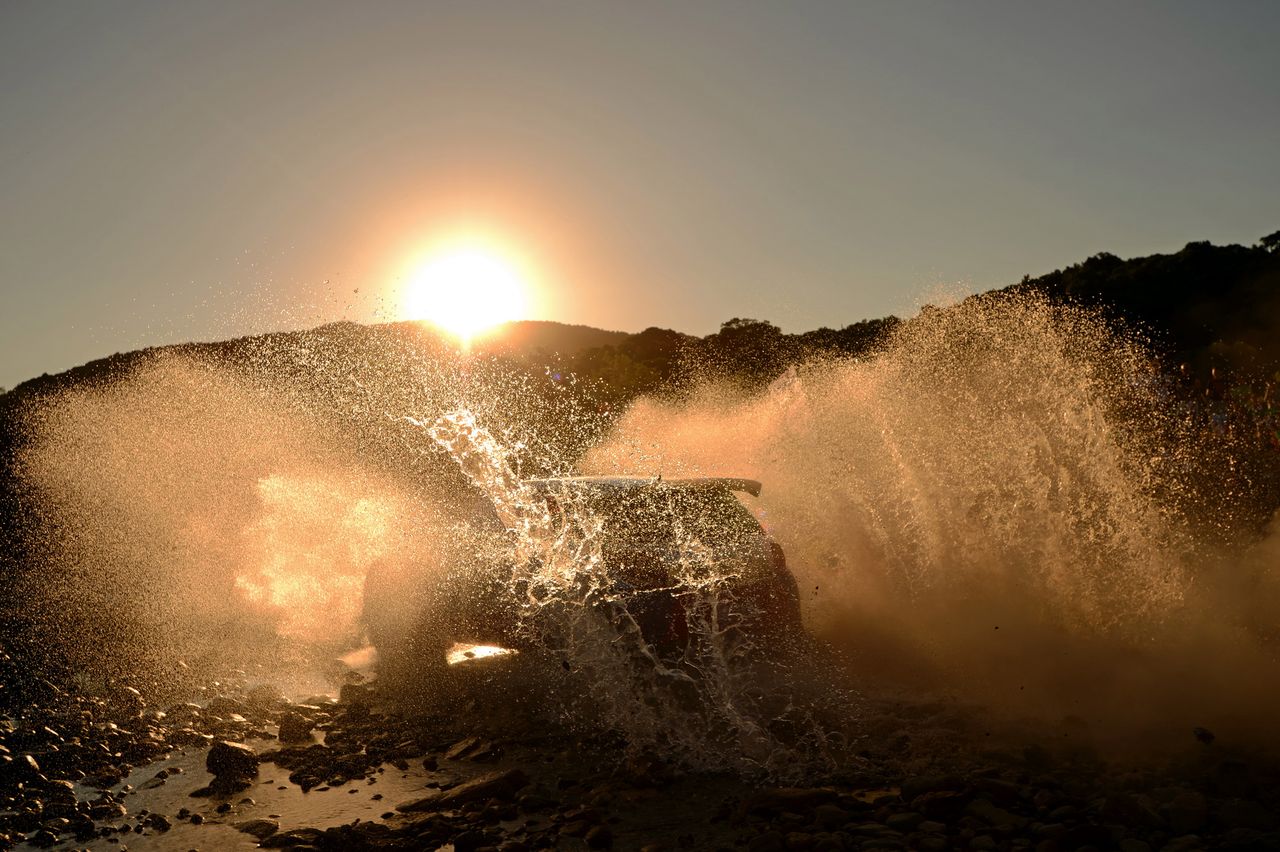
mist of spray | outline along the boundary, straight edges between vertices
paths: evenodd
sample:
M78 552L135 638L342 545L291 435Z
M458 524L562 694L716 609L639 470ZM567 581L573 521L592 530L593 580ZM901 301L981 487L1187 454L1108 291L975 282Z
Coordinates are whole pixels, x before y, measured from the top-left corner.
M433 515L421 499L354 457L319 426L233 374L178 358L161 358L110 388L64 393L33 414L33 439L21 459L21 473L38 495L39 516L29 520L37 567L28 572L24 594L51 641L66 643L71 656L87 673L108 664L128 671L132 654L165 654L194 666L203 660L243 658L256 646L258 659L269 659L280 650L274 638L296 647L339 648L358 636L364 575L372 564L403 563L432 547Z
M909 698L945 692L1014 712L1080 716L1120 731L1223 723L1265 734L1276 706L1280 537L1221 548L1192 510L1204 469L1203 442L1164 390L1146 352L1087 313L1032 301L985 297L913 318L874 357L802 364L760 395L747 397L709 385L687 400L638 400L599 445L600 416L565 390L491 362L451 363L409 330L330 328L294 338L252 341L237 366L158 356L111 385L62 392L29 414L31 439L18 466L39 507L30 525L36 563L22 592L51 637L61 637L90 671L115 643L199 661L237 644L275 655L265 636L326 650L359 639L367 575L397 578L373 609L399 630L455 612L449 566L487 562L472 545L476 516L495 510L515 536L515 564L538 594L522 601L548 646L571 652L608 724L691 765L713 766L717 752L736 766L775 770L799 752L772 723L813 706L765 707L730 652L705 643L691 709L667 702L676 674L654 665L619 613L601 576L590 516L566 528L532 512L519 480L561 472L747 476L766 483L755 510L782 545L801 586L809 629L850 654L849 679L865 690L897 688ZM688 618L697 624L726 577L711 558L714 542L688 542L681 584ZM459 469L487 496L480 508Z
M581 463L584 472L750 476L766 483L758 511L785 549L807 599L806 617L813 631L850 651L852 677L868 688L960 695L1012 713L1077 714L1103 730L1134 736L1213 723L1263 730L1277 704L1275 647L1245 624L1258 622L1257 596L1275 567L1261 568L1262 554L1223 553L1203 543L1187 513L1199 449L1141 346L1119 337L1091 312L991 297L924 313L900 328L881 353L863 360L828 360L807 364L776 381L765 394L744 398L708 385L692 401L641 400ZM1253 590L1247 595L1224 595L1224 576Z

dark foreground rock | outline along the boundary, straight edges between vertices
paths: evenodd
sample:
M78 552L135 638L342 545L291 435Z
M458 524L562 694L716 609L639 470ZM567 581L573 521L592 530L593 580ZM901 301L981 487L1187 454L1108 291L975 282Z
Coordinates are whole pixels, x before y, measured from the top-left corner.
M510 801L517 792L529 784L529 778L520 768L486 774L463 783L446 791L442 791L419 799L401 804L395 809L403 813L445 810L459 808L473 803L491 800Z
M314 727L314 722L297 712L290 711L281 716L278 726L278 739L284 743L297 743L309 741Z
M206 762L206 769L219 780L234 781L246 780L257 776L259 769L259 756L250 746L224 740L213 743L207 755Z
M682 772L672 765L643 771L616 735L562 729L520 705L480 693L437 710L388 701L373 684L347 689L337 702L320 695L293 705L275 690L225 683L199 702L169 705L119 688L108 698L51 694L49 703L0 718L0 851L22 844L36 848L121 848L140 836L163 835L172 848L218 848L217 831L236 831L267 848L328 850L507 849L559 849L950 850L1013 852L1160 852L1280 850L1280 763L1258 751L1233 746L1222 730L1211 740L1188 731L1186 750L1158 764L1104 759L1093 750L1051 741L995 746L952 707L896 706L868 719L858 753L783 786L731 776ZM302 826L298 817L253 803L263 789L324 798L330 812L348 802L366 802L366 809L339 826ZM167 754L185 752L197 771L184 775L176 765L140 774L137 769ZM185 805L161 812L150 796L174 792ZM201 788L200 758L215 782ZM410 777L422 785L414 796L403 795ZM236 790L257 777L253 792Z

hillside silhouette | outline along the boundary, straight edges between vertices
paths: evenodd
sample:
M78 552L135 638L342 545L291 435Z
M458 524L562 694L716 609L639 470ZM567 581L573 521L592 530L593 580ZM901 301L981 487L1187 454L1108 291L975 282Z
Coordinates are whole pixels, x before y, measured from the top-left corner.
M887 317L790 334L764 319L734 318L704 337L655 327L633 334L550 322L514 322L481 339L465 359L454 344L421 323L405 322L366 326L350 322L208 343L188 343L115 354L57 374L39 376L0 396L0 598L17 601L11 590L18 579L41 576L47 539L57 532L57 517L47 517L40 496L21 474L22 459L49 414L65 400L108 399L128 408L146 393L154 417L217 418L227 388L323 438L326 448L433 496L468 493L469 486L453 460L424 436L420 425L463 403L510 446L539 446L538 458L576 459L603 436L638 396L678 399L709 381L743 395L760 393L790 370L812 361L873 357L908 320ZM972 299L1034 298L1097 310L1125 336L1144 339L1170 404L1209 450L1197 500L1208 512L1228 499L1251 529L1260 531L1280 505L1280 233L1249 247L1192 243L1176 253L1123 260L1107 253ZM30 616L20 608L0 611L8 637L41 636L38 630L17 629ZM49 671L40 641L20 653ZM530 462L521 475L562 473ZM174 386L184 395L170 405L162 395ZM251 445L260 438L250 431L233 439ZM164 441L163 426L142 422Z
M1144 336L1179 396L1199 400L1204 417L1243 421L1257 444L1280 444L1275 400L1280 368L1280 235L1277 231L1250 247L1193 242L1177 253L1127 259L1103 252L1069 267L1015 283L995 293L1013 298L1033 292L1053 302L1084 305L1101 311L1127 333ZM321 420L354 442L379 444L390 464L420 468L423 459L387 438L400 427L386 413L429 415L441 402L427 387L457 358L453 346L421 323L404 322L370 326L340 322L305 331L281 332L212 343L188 343L115 354L61 373L37 377L0 396L0 471L6 539L12 542L16 527L14 459L26 437L25 425L42 402L66 392L112 388L159 359L175 357L229 370ZM520 384L510 416L554 408L546 403L572 384L577 414L587 409L598 415L595 428L565 430L576 438L562 449L570 454L594 438L627 403L643 394L678 394L705 380L728 382L748 393L763 388L794 365L819 356L862 357L879 348L901 320L889 317L792 334L765 320L733 317L712 334L700 337L657 327L633 334L551 322L513 322L476 343L475 372L491 383Z
M1105 251L1073 265L995 290L1008 295L1038 294L1054 302L1098 308L1130 332L1141 333L1168 368L1206 382L1215 371L1249 379L1271 378L1280 364L1280 235L1277 231L1251 247L1193 242L1177 253L1122 259ZM900 320L893 316L799 333L787 333L767 320L732 318L715 333L700 337L658 327L632 333L545 321L510 322L476 342L475 353L525 364L540 362L599 382L617 400L685 383L680 373L696 368L700 378L730 378L749 388L771 380L802 359L823 355L858 357L873 351ZM449 350L451 345L420 323L403 322L372 326L340 322L305 331L275 333L221 342L181 344L120 353L53 375L44 375L24 382L0 397L5 414L36 398L72 388L101 386L124 378L137 364L161 354L175 354L232 363L256 360L269 353L307 348L318 358L362 357L382 351L393 341L408 351L437 356ZM315 351L315 346L335 347L326 355Z
M1245 419L1260 442L1279 444L1275 396L1280 379L1280 235L1278 231L1250 247L1193 242L1177 253L1124 260L1106 252L1036 278L1028 277L985 297L1011 298L1034 294L1056 303L1082 305L1100 311L1127 335L1142 336L1179 397L1199 400L1205 417ZM25 425L44 402L64 393L110 389L158 360L177 358L234 373L359 442L387 443L386 435L398 428L387 414L427 416L444 400L440 387L460 388L441 378L457 367L456 346L422 323L402 322L368 326L339 322L304 331L280 332L211 343L188 343L115 354L57 374L39 376L0 396L0 479L7 507L13 507L15 457L27 435ZM511 322L476 342L467 374L471 382L514 388L508 399L511 418L538 409L544 417L572 389L574 416L593 411L596 427L570 429L578 446L593 439L632 399L645 394L679 395L705 380L727 383L749 393L762 389L797 364L820 357L866 357L878 349L902 320L892 316L792 334L765 320L733 317L714 333L700 337L658 327L630 333L543 321ZM417 453L391 452L394 465L422 465ZM4 526L13 527L14 513L6 509Z

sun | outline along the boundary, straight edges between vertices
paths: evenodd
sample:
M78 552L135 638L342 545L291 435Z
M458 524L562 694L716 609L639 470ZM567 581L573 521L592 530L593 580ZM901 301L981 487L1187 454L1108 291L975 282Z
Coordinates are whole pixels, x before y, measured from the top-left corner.
M522 318L528 306L529 281L520 264L498 248L484 243L468 242L443 246L412 265L407 275L401 301L401 315L404 319L427 321L467 344L475 337L499 324Z

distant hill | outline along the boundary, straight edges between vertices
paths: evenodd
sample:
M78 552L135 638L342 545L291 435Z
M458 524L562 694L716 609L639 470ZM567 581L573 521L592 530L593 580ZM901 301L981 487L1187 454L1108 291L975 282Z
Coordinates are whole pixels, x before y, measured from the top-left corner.
M65 394L82 400L121 389L125 408L157 378L181 400L152 391L144 403L168 417L174 408L189 423L206 424L224 415L217 402L231 385L234 398L309 430L369 470L388 474L435 499L468 488L458 467L418 426L463 403L513 446L537 446L539 456L572 460L598 439L638 395L679 395L704 378L728 382L749 393L764 387L792 366L814 356L863 357L878 351L903 321L888 317L790 335L768 321L734 317L703 338L659 327L631 333L542 321L512 323L475 344L474 357L460 360L456 346L423 324L405 322L366 326L350 322L215 342L182 344L114 354L61 373L35 378L0 396L0 600L15 599L8 585L17 577L41 575L41 504L17 471L18 460L36 432L30 425ZM1091 305L1123 327L1147 335L1170 381L1170 406L1182 406L1209 442L1226 433L1229 448L1216 491L1206 490L1203 502L1249 499L1259 529L1280 502L1280 233L1251 247L1191 243L1178 253L1123 260L1108 253L995 291L994 298L1034 294L1056 303ZM215 455L228 443L258 447L261 439L251 418L247 428L212 433ZM148 441L166 441L166 434L144 421L140 434L124 433L145 457ZM0 621L27 619L22 608L0 608ZM535 459L521 469L523 476L539 473ZM108 610L93 618L114 618Z
M99 385L124 377L132 368L146 359L165 354L204 356L234 360L237 355L254 350L265 351L285 345L286 341L322 337L327 343L350 347L361 336L398 338L404 341L415 341L430 348L449 349L454 344L441 338L426 324L415 322L400 322L371 326L343 321L300 332L279 332L218 342L177 344L114 354L56 374L46 374L21 383L0 399L13 395L10 401L53 392L70 387ZM572 358L588 350L621 343L633 335L624 332L546 321L519 321L504 324L477 340L473 348L476 353L522 358Z
M1280 231L1249 247L1192 242L1177 253L1125 259L1103 252L1082 262L1005 288L1008 293L1036 292L1054 300L1098 307L1130 326L1150 332L1155 348L1167 357L1175 368L1185 364L1191 371L1229 370L1254 375L1274 373L1280 366Z
M997 292L1012 295L1037 293L1053 301L1098 307L1126 327L1142 331L1174 368L1184 365L1193 371L1225 370L1265 376L1280 368L1280 231L1250 247L1193 242L1177 253L1127 259L1103 252L1074 265L1007 286ZM735 319L726 321L718 332L702 338L655 327L636 334L547 321L520 321L506 324L474 343L476 353L507 359L553 363L614 387L625 396L637 389L645 393L677 378L677 369L693 365L758 381L768 379L796 360L817 353L857 355L871 351L899 321L893 317L861 321L838 329L825 328L789 335L765 320ZM404 350L443 353L453 348L422 323L404 322L370 326L343 321L307 331L276 333L221 342L182 344L111 355L58 374L36 377L0 396L0 413L22 400L72 387L93 386L118 380L143 360L167 353L234 362L257 359L270 352L308 350L310 360L319 357L316 346L331 346L330 362L339 351L365 350L363 358L392 343Z
M632 335L619 331L608 331L582 325L571 325L547 321L519 321L504 324L476 341L474 349L481 352L529 357L539 356L548 357L573 357L587 350L610 345L620 344Z

